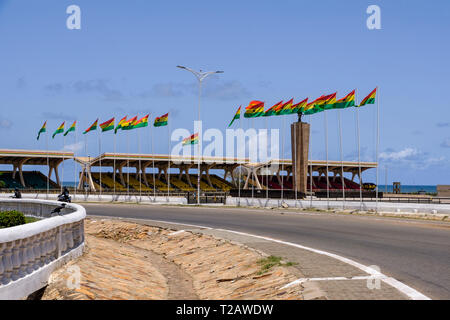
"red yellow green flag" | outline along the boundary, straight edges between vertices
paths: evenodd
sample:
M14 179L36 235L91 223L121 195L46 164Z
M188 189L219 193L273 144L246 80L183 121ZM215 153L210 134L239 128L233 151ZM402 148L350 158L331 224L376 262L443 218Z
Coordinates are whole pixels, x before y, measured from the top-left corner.
M135 124L137 120L137 116L136 116L131 119L126 121L127 122L124 122L122 126L122 130L130 130L134 129L134 124Z
M102 132L111 131L109 130L114 130L115 124L115 118L113 118L109 120L101 124L100 123L100 127L102 131Z
M244 113L244 117L247 118L253 118L262 116L264 113L264 102L258 101L254 100L256 101L251 101L249 105L246 108L246 112Z
M323 104L319 105L325 110L328 110L336 108L335 107L337 93L333 93L335 94L328 95L323 103Z
M294 104L291 108L291 114L297 114L302 112L304 107L307 105L308 98L307 98L302 101L296 104Z
M284 103L279 112L279 115L283 115L290 114L291 112L291 108L293 105L293 99L294 101L293 97L292 99L285 103Z
M264 112L264 115L262 116L266 117L275 115L279 115L279 113L276 113L280 111L283 105L283 101L281 101L277 103Z
M70 128L64 133L64 136L67 136L70 132L74 132L76 129L76 121L74 121Z
M127 116L126 116L120 120L117 127L115 129L114 133L116 134L119 129L122 129L123 124L126 122Z
M148 122L149 114L140 119L135 122L134 127L135 128L139 128L146 127L148 126Z
M348 94L343 98L340 99L336 101L334 108L339 109L341 109L353 106L355 105L355 90L354 90Z
M363 99L358 107L360 107L369 104L374 104L375 102L377 92L377 88L375 88L367 97Z
M183 146L187 145L191 145L198 144L199 140L198 135L198 133L192 135L191 136L184 139L183 138L182 144Z
M54 138L57 134L64 133L64 128L65 122L63 122L57 129L52 136L52 139L54 139Z
M98 125L98 118L90 127L83 132L83 134L87 134L88 132L96 130Z
M240 119L241 106L240 106L234 116L228 127L230 127L233 123L235 120Z
M167 126L168 124L168 117L169 113L167 113L159 117L155 118L154 125L154 127L158 127Z
M47 121L45 121L43 125L39 131L38 133L37 140L39 140L40 136L41 133L45 133L46 131L46 127Z

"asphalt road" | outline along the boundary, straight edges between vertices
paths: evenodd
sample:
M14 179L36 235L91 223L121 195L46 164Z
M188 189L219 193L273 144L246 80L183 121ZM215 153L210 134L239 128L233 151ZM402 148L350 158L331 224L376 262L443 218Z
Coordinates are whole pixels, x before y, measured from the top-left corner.
M129 218L162 220L169 222L192 224L227 229L275 238L334 253L349 258L366 265L378 265L382 272L412 287L433 299L450 299L450 223L348 215L334 215L323 213L290 213L286 211L283 215L278 211L237 208L185 207L176 207L145 205L131 205L83 204L89 215L109 216Z

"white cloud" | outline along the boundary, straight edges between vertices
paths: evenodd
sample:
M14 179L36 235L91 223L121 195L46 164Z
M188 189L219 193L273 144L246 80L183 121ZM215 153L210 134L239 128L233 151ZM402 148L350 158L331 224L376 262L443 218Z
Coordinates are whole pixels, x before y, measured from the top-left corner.
M77 152L82 150L84 146L84 142L81 141L76 143L64 146L64 150L73 152Z
M379 158L382 160L399 160L410 159L417 156L421 154L417 149L413 148L406 148L400 151L386 152L384 152L380 153Z

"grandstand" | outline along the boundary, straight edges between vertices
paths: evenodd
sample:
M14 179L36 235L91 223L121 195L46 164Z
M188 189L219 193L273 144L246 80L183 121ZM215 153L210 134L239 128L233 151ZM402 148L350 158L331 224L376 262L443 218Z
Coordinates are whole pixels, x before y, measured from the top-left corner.
M40 151L1 149L0 152L0 165L11 165L14 169L11 171L1 171L0 181L0 188L9 189L17 188L24 189L33 189L37 190L42 189L52 188L60 188L61 184L60 183L58 167L65 160L73 159L74 155L74 152L50 151ZM48 167L48 177L38 171L23 171L23 167L28 165L39 166L44 166ZM55 176L56 182L51 179L53 172Z
M196 157L177 157L165 155L106 153L94 158L80 157L74 157L71 152L11 150L0 150L0 164L13 166L13 171L0 171L0 188L7 189L19 188L24 189L46 189L49 180L49 188L54 189L61 187L58 172L58 166L65 160L75 160L81 167L78 190L88 187L90 191L119 192L158 192L162 193L173 192L197 192L197 173L190 174L189 171L197 169L198 161ZM244 169L242 177L244 184L242 189L273 190L288 190L293 189L292 160L275 160L264 163L252 163L247 159L204 157L200 163L201 174L200 187L203 192L228 192L238 186L236 176L233 172L240 167ZM342 180L346 191L359 190L361 181L355 182L355 177L369 169L376 168L377 164L372 162L355 162L319 161L313 160L308 163L307 191L320 192L325 190L342 191ZM50 178L53 172L57 181L51 180L45 175L38 171L22 171L24 165L35 165L48 166ZM345 173L346 177L341 177L341 172ZM312 172L312 189L310 178ZM215 173L222 171L224 175ZM100 186L100 172L102 170ZM329 175L327 179L327 167ZM214 174L209 171L214 170Z

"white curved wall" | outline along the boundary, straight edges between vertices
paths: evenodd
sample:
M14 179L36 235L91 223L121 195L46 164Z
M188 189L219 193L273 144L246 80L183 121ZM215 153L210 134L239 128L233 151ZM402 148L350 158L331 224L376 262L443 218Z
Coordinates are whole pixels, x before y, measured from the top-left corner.
M0 211L7 210L17 210L22 212L26 215L43 219L36 222L10 228L0 229L0 299L22 299L45 286L52 271L82 254L84 247L84 221L87 212L82 206L74 204L67 204L65 209L61 210L61 215L51 216L50 212L62 203L53 201L22 199L18 200L12 199L0 199Z

